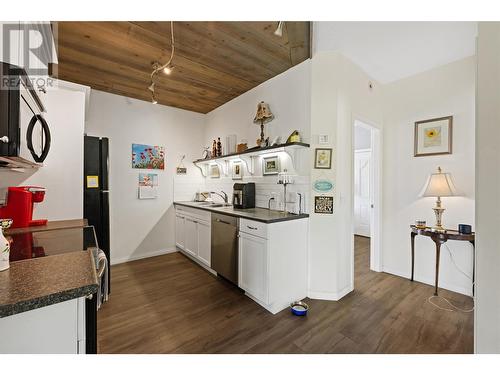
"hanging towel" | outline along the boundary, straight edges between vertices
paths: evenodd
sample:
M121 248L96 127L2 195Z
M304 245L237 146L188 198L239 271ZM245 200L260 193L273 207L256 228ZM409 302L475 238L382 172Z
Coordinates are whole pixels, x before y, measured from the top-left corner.
M97 293L97 309L99 310L102 303L108 301L109 296L108 277L108 261L104 252L100 248L97 252L97 265L98 279L99 285Z

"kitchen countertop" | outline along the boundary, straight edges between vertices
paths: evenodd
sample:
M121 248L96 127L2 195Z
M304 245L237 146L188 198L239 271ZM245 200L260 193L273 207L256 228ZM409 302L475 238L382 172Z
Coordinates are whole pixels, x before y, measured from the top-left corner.
M182 201L180 202L174 202L174 205L178 205L188 207L224 214L231 216L239 217L266 223L272 223L292 220L308 218L309 214L300 214L285 213L281 211L273 210L262 208L236 209L231 206L217 207L204 206L199 204L199 202Z
M85 296L97 292L98 284L92 251L75 251L63 254L12 262L9 269L0 272L0 318Z

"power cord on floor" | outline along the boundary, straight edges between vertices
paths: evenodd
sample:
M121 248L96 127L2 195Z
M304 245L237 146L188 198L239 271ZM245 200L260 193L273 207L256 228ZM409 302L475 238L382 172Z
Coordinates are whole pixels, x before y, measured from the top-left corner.
M447 299L445 297L432 295L428 298L428 302L439 309L452 312L457 311L463 312L465 313L469 313L474 311L474 306L470 309L463 309L458 307L452 303ZM473 287L475 283L470 276L459 267L456 263L454 259L453 255L451 251L445 242L444 245L448 252L452 263L458 271L468 278L472 282ZM453 308L448 308L442 307L438 305L431 300L434 298L439 298L445 301L448 305ZM473 300L474 302L474 297Z

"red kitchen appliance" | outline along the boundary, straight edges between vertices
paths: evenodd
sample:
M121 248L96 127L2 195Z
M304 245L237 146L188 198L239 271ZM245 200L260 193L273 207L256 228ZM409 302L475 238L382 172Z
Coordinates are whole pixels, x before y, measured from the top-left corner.
M4 207L0 207L0 217L14 219L11 228L19 228L24 227L46 225L48 219L32 220L33 214L34 203L38 203L44 201L45 192L45 188L33 186L23 186L19 187L9 187L7 195L7 203Z

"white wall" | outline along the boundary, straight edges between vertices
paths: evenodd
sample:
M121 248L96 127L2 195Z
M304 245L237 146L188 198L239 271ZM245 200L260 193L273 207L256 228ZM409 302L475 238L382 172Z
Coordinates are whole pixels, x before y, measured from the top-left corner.
M354 122L357 119L378 127L382 126L382 107L380 86L346 58L335 52L318 52L312 58L311 120L311 147L326 147L318 144L318 135L325 134L330 135L330 145L325 145L333 148L333 161L331 170L323 170L311 169L311 181L320 178L329 178L335 182L334 199L334 215L314 214L313 199L315 193L311 192L311 203L309 261L309 297L337 300L353 289L352 235L353 215L353 144ZM371 81L374 89L368 89Z
M8 186L29 185L41 186L47 189L44 202L35 205L34 218L45 218L51 220L58 220L83 218L83 143L85 100L84 86L81 91L68 90L63 88L48 90L46 94L41 94L47 109L46 117L51 133L51 148L42 168L35 171L28 170L24 173L0 169L0 189Z
M500 22L480 22L478 32L477 62L476 147L476 190L477 194L476 207L476 243L477 247L476 258L477 273L476 286L475 333L475 353L500 353L500 295L498 291L500 283L500 248L499 244L500 212L500 201L499 197L500 187L500 154L499 150L500 138L500 95L499 91L500 81Z
M267 81L207 114L206 118L204 135L205 145L210 146L213 140L220 136L223 142L228 134L236 134L238 143L242 140L246 140L249 147L254 147L260 135L260 126L253 123L258 103L263 100L268 103L275 117L273 121L265 125L265 134L272 141L276 136L280 136L282 144L294 130L298 130L304 142L308 143L310 139L310 60L306 60L300 64ZM286 202L296 201L293 193L298 192L303 194L303 207L308 210L309 180L309 162L310 150L306 149L298 152L295 168L292 168L290 157L283 153L278 154L281 161L281 168L294 175L294 184L287 187L288 197ZM258 157L255 162L255 172L252 177L244 167L243 174L243 182L256 182L256 204L260 207L267 207L268 199L272 196L276 198L271 208L283 208L283 187L277 184L278 176L262 176L262 158ZM206 179L204 189L217 191L222 189L231 196L234 182L231 178L223 176L219 179ZM291 209L294 204L289 204L286 209Z
M471 57L384 86L384 108L383 201L383 271L407 277L411 274L409 225L417 219L425 219L430 226L435 222L433 210L435 198L419 198L418 195L430 173L434 173L438 165L445 171L451 173L458 189L463 193L465 197L442 198L445 209L443 223L446 228L456 229L459 223L474 224L474 139L475 121L474 116L475 58ZM414 121L453 115L453 153L448 155L413 157L414 137ZM435 244L428 238L416 236L415 279L430 284L434 284L435 264ZM465 294L472 294L471 282L453 266L446 248L442 247L441 255L440 286L452 290ZM472 274L472 252L469 243L451 241L447 243L454 255L456 263L471 276Z
M192 199L196 186L202 183L199 171L189 162L200 157L203 143L204 115L124 97L93 90L90 97L90 107L84 131L89 135L108 137L110 141L110 212L111 234L111 264L138 258L157 255L174 249L174 210L172 205L174 198L174 179L180 181L176 193L184 199ZM131 143L158 145L165 147L166 161L166 170L141 170L131 168ZM140 201L137 197L139 172L148 172L157 173L159 178L159 195L157 199ZM175 171L182 155L187 155L184 164L188 169L187 176L176 176Z

